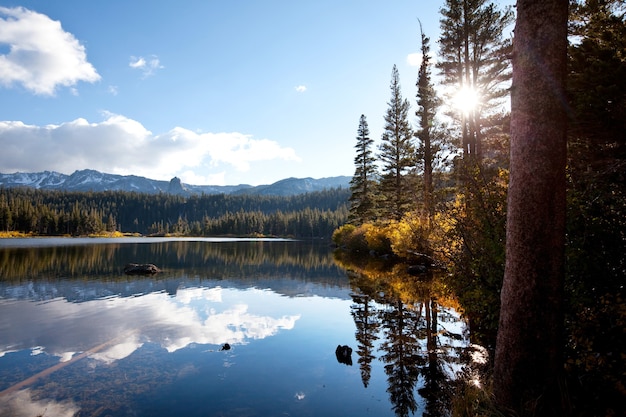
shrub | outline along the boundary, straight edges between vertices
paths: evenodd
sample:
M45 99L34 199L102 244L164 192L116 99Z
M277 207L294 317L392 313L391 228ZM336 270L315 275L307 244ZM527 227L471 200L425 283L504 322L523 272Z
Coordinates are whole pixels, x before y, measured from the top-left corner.
M369 250L375 252L379 254L388 254L392 253L391 242L387 234L387 229L376 225L370 224L364 224L362 227L366 228L365 232L365 236Z
M334 231L332 235L332 240L337 246L341 247L345 246L349 236L353 233L357 226L350 224L345 224Z

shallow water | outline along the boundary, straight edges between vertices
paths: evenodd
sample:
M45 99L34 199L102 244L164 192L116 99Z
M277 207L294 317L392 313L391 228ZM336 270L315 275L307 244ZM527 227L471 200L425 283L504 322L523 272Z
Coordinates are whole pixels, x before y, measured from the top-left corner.
M435 300L422 300L406 306L396 295L359 288L334 261L331 250L326 245L292 241L218 239L139 239L73 239L0 241L0 415L109 416L373 416L418 415L437 406L432 384L443 385L459 369L460 351L468 344L465 325L454 310L436 305ZM128 262L155 263L163 272L149 277L124 276L123 268ZM338 344L352 349L348 358L336 354Z

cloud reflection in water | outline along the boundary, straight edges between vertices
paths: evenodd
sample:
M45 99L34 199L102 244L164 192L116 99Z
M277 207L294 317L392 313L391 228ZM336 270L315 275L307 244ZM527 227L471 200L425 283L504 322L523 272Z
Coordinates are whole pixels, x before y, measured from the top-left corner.
M31 398L31 393L28 389L13 393L3 398L0 396L0 410L2 410L2 415L7 415L15 417L28 417L44 415L48 416L65 417L71 417L76 415L81 410L74 402L70 401L56 402L58 401L44 399L38 400Z
M112 341L89 357L107 363L111 363L129 356L146 342L157 343L171 353L193 343L219 345L226 343L234 345L247 343L251 340L272 336L282 329L287 330L293 329L300 315L296 314L278 317L252 312L249 303L242 300L259 299L259 304L254 308L262 310L261 304L272 305L272 298L281 297L273 292L254 289L240 290L216 288L180 288L174 297L162 291L127 298L113 297L72 304L64 299L56 299L42 304L25 301L0 302L0 318L4 309L12 311L11 324L0 334L0 357L10 351L28 349L38 346L38 353L42 351L59 357L61 361L68 361L75 352L83 352L108 341Z

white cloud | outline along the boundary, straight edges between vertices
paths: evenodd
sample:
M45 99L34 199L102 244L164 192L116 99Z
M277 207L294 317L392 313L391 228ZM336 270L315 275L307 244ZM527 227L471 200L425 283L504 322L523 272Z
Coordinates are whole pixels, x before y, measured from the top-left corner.
M208 175L200 175L192 170L188 170L183 172L178 173L177 175L183 183L189 184L200 185L226 185L226 172L224 171L219 172Z
M412 54L408 54L406 60L408 65L414 67L418 67L421 65L422 59L422 54L420 53L410 53Z
M153 55L150 59L146 60L143 56L138 57L132 56L130 58L129 66L134 69L141 70L143 78L153 75L159 69L165 68L164 67L157 56Z
M253 162L277 160L296 161L301 160L292 148L282 146L276 142L268 139L255 139L251 136L237 132L225 133L199 133L179 127L174 128L167 132L155 135L138 122L120 115L105 113L106 120L98 123L91 123L81 118L58 125L37 126L25 124L19 121L0 121L0 162L3 172L34 172L49 170L67 173L86 168L122 175L139 175L154 179L168 180L183 173L185 182L192 177L194 172L218 171L217 177L211 177L207 174L195 174L198 178L223 178L222 173L224 166L230 166L241 172L248 171Z
M144 58L142 57L136 58L138 57L131 56L130 60L129 65L132 68L140 69L145 67L146 66L146 62Z
M21 7L13 8L0 7L0 45L9 45L9 52L0 56L0 84L9 87L15 84L20 84L29 91L41 95L53 95L58 86L72 87L80 81L93 82L100 80L100 76L92 65L87 60L84 46L70 33L64 31L60 23L51 19L47 16Z
M307 91L307 87L304 85L299 85L295 87L295 90L300 93L306 92Z
M116 96L118 95L119 91L118 86L113 85L109 85L109 86L107 89L107 90L111 95Z

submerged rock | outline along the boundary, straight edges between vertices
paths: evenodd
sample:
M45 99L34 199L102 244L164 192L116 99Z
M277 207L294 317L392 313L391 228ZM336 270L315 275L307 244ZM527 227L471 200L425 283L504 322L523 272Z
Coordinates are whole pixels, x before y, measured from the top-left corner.
M128 275L152 275L161 272L159 268L153 264L142 264L128 263L124 268L124 273Z

